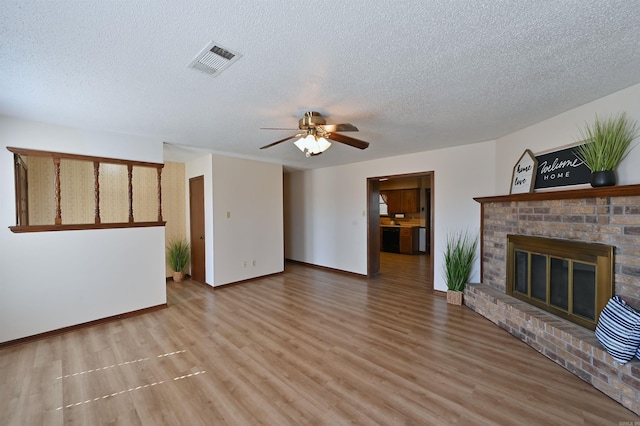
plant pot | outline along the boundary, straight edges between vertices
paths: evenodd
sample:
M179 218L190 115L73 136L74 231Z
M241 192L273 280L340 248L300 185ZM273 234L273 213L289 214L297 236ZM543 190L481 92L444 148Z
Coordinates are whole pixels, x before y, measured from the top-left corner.
M183 281L184 279L184 273L182 272L174 272L173 275L173 281L178 283Z
M600 171L592 172L591 177L591 187L599 187L612 186L616 185L617 181L616 174L614 170L609 170L605 171Z
M463 297L463 292L459 291L449 290L447 290L447 302L448 304L457 305L462 305Z

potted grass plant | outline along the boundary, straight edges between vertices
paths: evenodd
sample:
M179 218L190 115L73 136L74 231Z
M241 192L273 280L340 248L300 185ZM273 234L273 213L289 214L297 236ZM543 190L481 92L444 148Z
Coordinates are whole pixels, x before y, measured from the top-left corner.
M167 245L167 260L171 269L174 271L173 276L174 282L181 282L184 278L184 270L190 259L190 244L184 239L174 239Z
M444 271L446 284L448 289L447 294L447 303L457 305L461 305L463 292L465 286L469 279L475 258L478 244L478 237L472 235L467 231L460 231L447 234L444 256Z
M600 119L597 115L592 123L586 123L584 128L580 130L581 136L585 143L576 147L575 153L586 165L592 171L591 183L592 187L611 186L617 184L616 169L632 148L630 143L640 135L640 131L636 120L631 120L624 113L605 119Z

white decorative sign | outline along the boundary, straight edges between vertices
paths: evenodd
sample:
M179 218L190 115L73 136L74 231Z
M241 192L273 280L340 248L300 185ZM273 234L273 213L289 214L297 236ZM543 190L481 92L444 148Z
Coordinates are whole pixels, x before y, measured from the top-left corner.
M534 183L537 171L537 166L538 162L532 152L527 148L514 167L512 176L512 180L510 194L528 193L532 191L534 187Z

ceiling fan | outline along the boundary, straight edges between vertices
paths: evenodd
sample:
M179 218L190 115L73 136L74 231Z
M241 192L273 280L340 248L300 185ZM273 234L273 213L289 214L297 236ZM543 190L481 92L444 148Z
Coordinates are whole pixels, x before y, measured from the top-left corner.
M271 147L291 139L300 138L293 143L308 157L319 155L331 146L330 140L348 145L360 149L366 149L370 144L364 141L343 135L335 132L346 132L359 131L358 128L349 123L335 124L326 124L326 120L322 117L320 113L313 111L307 111L299 121L298 128L301 132L261 147L263 149ZM275 128L261 128L267 130L295 130L297 129Z

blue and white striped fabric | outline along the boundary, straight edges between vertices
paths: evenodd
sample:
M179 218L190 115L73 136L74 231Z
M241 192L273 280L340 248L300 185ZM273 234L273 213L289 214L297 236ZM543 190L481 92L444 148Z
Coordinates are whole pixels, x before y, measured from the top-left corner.
M640 349L640 313L631 307L617 295L610 299L600 315L595 334L597 339L610 355L620 364L624 364L632 359Z

